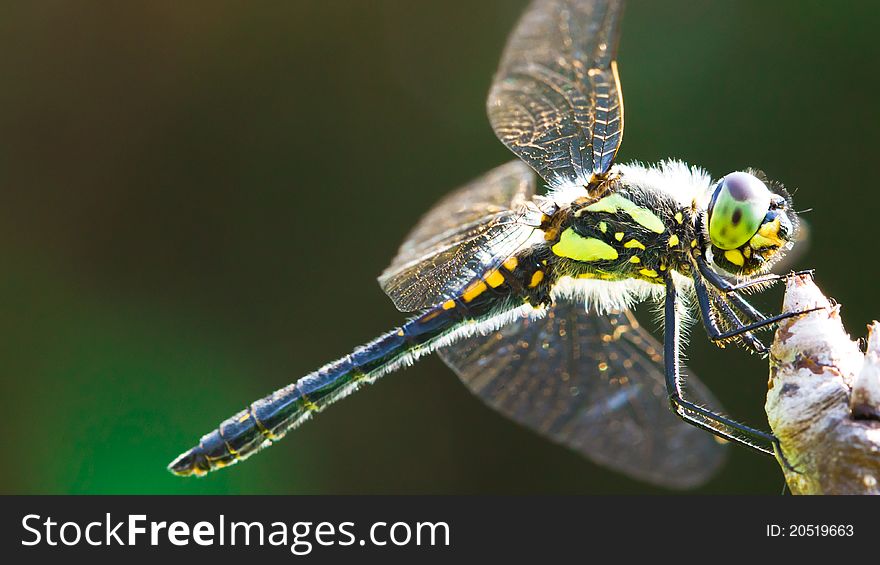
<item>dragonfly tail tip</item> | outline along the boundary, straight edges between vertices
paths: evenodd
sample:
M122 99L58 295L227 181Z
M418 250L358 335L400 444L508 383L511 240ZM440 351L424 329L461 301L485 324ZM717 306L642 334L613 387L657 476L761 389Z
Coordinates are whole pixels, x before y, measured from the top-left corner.
M173 461L167 467L170 472L177 476L205 476L210 468L204 454L200 453L197 449L192 449L179 456Z

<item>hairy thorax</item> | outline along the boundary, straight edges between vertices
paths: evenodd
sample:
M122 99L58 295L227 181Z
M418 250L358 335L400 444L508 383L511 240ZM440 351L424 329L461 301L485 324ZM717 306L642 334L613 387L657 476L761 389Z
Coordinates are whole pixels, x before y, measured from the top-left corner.
M662 284L669 269L686 273L690 268L690 252L698 246L693 208L682 204L661 191L646 190L618 178L601 196L577 198L569 206L560 208L547 222L545 228L545 242L555 277L616 281L638 279L651 283Z

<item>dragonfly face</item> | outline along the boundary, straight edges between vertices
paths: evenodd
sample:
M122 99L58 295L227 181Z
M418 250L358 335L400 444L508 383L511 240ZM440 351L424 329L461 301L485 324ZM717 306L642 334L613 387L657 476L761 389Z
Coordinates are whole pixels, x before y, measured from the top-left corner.
M715 264L725 271L735 275L749 275L766 270L774 260L781 257L783 251L791 247L797 226L797 216L791 208L791 198L782 186L774 187L774 192L759 178L749 172L734 172L719 180L714 189L707 213L708 232Z
M752 172L731 174L714 183L704 170L671 160L649 167L613 163L623 135L623 104L616 56L623 2L618 0L534 0L510 37L486 104L495 135L520 159L497 168L446 196L417 223L378 282L399 310L413 314L409 321L240 411L168 466L177 475L200 475L241 460L266 447L331 403L428 353L437 352L474 394L511 419L601 464L646 481L679 489L704 483L724 461L723 447L710 433L772 455L779 443L770 435L716 414L717 401L692 374L684 396L684 374L679 362L680 292L693 289L707 333L719 345L733 340L760 354L767 350L752 332L783 317L766 318L739 294L741 288L778 279L761 274L790 247L797 223L787 194ZM648 297L664 300L665 332L662 345L641 327L627 307ZM548 195L537 195L538 173ZM736 285L723 273L740 277Z

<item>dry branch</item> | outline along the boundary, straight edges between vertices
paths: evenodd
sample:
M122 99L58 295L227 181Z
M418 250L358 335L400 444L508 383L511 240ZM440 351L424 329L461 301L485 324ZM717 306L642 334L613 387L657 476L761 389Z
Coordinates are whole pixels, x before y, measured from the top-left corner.
M794 494L880 494L880 325L876 321L870 326L866 353L862 353L858 343L851 340L842 324L839 305L831 304L809 277L794 277L788 280L783 307L785 313L819 307L823 309L780 322L771 350L769 387L765 408L771 428L780 441L783 452L792 470L780 461L789 487Z

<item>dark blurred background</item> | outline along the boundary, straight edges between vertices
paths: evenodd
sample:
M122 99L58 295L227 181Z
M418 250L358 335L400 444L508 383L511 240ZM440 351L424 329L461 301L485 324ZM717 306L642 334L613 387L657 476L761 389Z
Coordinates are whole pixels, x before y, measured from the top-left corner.
M374 281L412 224L444 192L511 158L486 123L484 101L499 55L525 1L299 1L280 3L176 3L4 2L0 7L0 335L3 417L0 491L10 493L629 493L665 492L602 469L498 416L469 393L437 358L429 358L347 399L260 456L202 480L175 478L164 470L168 461L245 404L339 356L403 320ZM816 267L818 284L844 305L844 319L855 336L880 312L875 289L879 268L874 235L878 198L872 169L878 150L878 2L758 1L632 1L628 7L619 59L626 101L626 134L619 161L681 157L718 175L755 165L796 190L796 206L811 209L812 245L797 267ZM688 351L691 365L735 416L762 425L767 363L742 351L713 349L697 327ZM733 448L729 464L703 491L778 494L783 482L775 461ZM778 309L781 293L777 288L762 304Z

